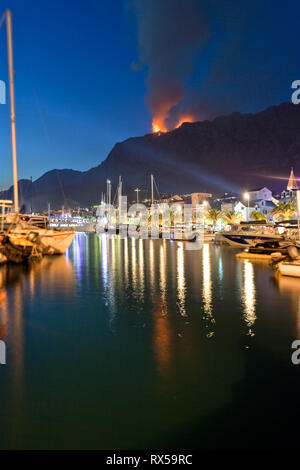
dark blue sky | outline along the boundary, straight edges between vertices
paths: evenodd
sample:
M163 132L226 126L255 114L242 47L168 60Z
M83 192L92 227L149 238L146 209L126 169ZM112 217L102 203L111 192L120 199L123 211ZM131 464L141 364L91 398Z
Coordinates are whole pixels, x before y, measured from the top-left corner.
M147 67L135 72L130 65L139 61L139 43L137 35L136 17L129 4L135 0L51 0L6 0L1 3L2 10L9 6L13 14L17 130L19 177L36 179L44 172L54 168L70 168L84 170L97 165L105 158L115 143L132 136L142 135L151 131L151 115L145 103ZM299 8L296 1L278 2L244 2L211 0L200 2L208 29L207 37L193 58L193 67L185 83L186 101L196 109L200 107L199 119L232 110L245 111L258 111L269 105L289 100L291 94L290 85L293 80L300 79L299 38ZM0 187L6 187L11 181L11 155L8 105L0 105ZM4 25L0 31L0 80L7 80L6 33Z

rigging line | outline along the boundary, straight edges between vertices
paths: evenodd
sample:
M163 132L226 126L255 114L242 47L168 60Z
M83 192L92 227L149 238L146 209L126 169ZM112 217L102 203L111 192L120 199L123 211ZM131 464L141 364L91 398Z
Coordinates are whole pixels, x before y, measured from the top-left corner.
M156 183L156 180L153 176L154 182L154 184L156 188L157 194L158 192L159 200L161 199L160 191L159 193L158 187Z
M114 194L114 196L113 200L112 205L114 205L117 199L118 192L119 186L119 184L118 184Z
M51 144L48 129L41 108L36 91L33 88L33 91L35 99L38 112L46 140L50 151L53 156L53 151L52 146ZM59 186L63 200L64 205L67 207L68 204L66 196L64 190L63 184L57 169L56 170L56 174Z
M6 17L6 10L2 15L0 21L0 30L2 26L4 21L5 21Z

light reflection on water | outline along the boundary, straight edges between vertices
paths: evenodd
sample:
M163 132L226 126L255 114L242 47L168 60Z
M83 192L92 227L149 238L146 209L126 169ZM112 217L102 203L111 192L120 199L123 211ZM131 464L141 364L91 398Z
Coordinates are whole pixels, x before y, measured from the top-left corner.
M183 244L161 240L121 239L116 237L76 234L73 245L65 256L46 258L28 268L6 266L0 267L0 338L7 342L9 362L6 370L6 392L4 407L23 431L11 431L11 439L20 439L20 445L28 440L26 418L34 411L39 395L44 398L39 404L41 419L47 420L49 406L55 416L56 408L67 401L71 417L81 407L88 410L89 419L97 421L102 447L129 445L149 436L153 439L158 431L156 422L160 423L159 432L163 434L199 416L206 415L232 401L232 388L247 374L242 340L255 353L258 342L276 325L276 348L279 342L300 334L300 283L298 279L276 278L269 267L235 259L235 251L230 248L205 244L202 251L187 251ZM69 420L59 437L63 443L76 427L70 417L66 418L60 408L56 420ZM130 422L132 416L136 416L136 406L144 417L147 427L136 417L124 432L121 421ZM47 442L47 425L42 433L38 425L32 434L43 443ZM112 436L108 429L112 418L117 430ZM269 347L273 350L272 335L268 335ZM69 391L66 398L63 390Z
M180 313L183 317L187 316L185 308L185 301L186 287L185 282L184 259L184 246L183 242L179 242L178 244L177 253L177 283L178 301L178 305L180 312Z
M254 278L254 271L253 264L246 259L244 262L244 282L242 299L244 306L244 315L245 321L248 327L249 334L250 336L255 335L252 328L257 318L256 313L256 292Z

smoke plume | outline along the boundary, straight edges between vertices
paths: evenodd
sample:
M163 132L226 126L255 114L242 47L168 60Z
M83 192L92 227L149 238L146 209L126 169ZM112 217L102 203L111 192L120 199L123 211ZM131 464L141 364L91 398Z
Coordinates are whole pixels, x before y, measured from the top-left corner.
M147 79L147 104L153 118L153 130L169 130L179 126L181 122L210 119L220 114L229 113L233 111L256 112L271 105L290 100L291 83L299 74L299 67L296 60L299 31L297 15L292 15L294 1L278 2L254 0L157 0L130 0L134 3L137 20L139 48L139 62L131 67L136 70L146 67Z
M193 65L198 50L204 43L208 37L208 27L203 18L203 13L197 0L135 0L135 7L138 23L138 34L140 57L140 62L147 67L147 84L148 92L146 97L148 106L153 118L153 130L166 130L171 111L185 97L185 84L193 70Z

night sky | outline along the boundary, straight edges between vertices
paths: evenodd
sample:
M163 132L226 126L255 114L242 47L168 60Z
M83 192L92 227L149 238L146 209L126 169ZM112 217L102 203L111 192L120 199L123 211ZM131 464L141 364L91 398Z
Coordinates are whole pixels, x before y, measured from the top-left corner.
M69 168L84 170L97 165L105 158L115 143L130 137L151 132L152 115L163 100L167 90L172 90L172 108L167 110L167 122L171 127L176 124L178 116L192 112L194 119L204 119L232 111L253 112L261 110L270 105L290 101L292 80L300 79L299 38L300 3L290 0L283 2L266 1L164 0L51 0L4 0L1 4L2 11L9 6L13 15L17 134L19 169L19 177L36 179L45 172L54 168ZM9 115L8 105L0 105L0 188L6 188L11 182L11 161ZM4 25L0 31L0 80L7 80L6 30Z

